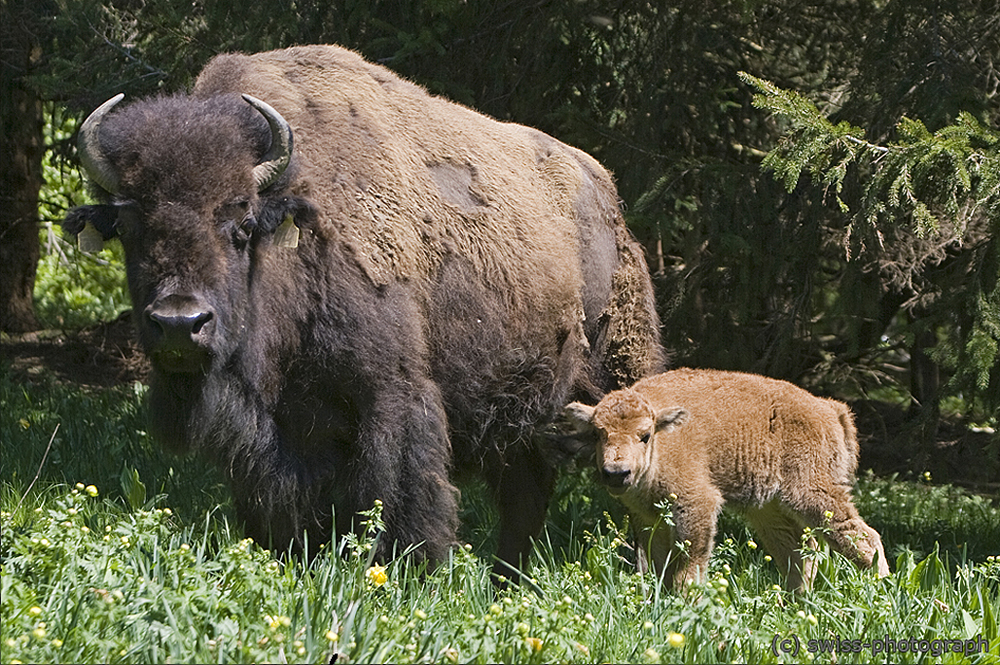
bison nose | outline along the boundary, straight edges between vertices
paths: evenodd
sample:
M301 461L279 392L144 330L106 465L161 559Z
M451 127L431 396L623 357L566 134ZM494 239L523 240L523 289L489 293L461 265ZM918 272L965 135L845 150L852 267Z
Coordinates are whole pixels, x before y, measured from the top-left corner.
M161 305L149 311L148 315L154 326L162 333L164 343L181 346L188 345L204 332L206 326L213 318L212 312L194 306L178 307Z
M623 488L629 484L630 476L630 469L604 466L601 471L603 480L606 485L611 488Z
M199 297L173 294L159 299L144 312L151 335L153 361L169 371L194 371L206 359L215 323L215 317L211 309Z
M159 312L150 312L150 318L163 334L164 341L178 345L182 345L198 336L202 331L204 327L213 317L211 312L198 311L184 314L166 314Z

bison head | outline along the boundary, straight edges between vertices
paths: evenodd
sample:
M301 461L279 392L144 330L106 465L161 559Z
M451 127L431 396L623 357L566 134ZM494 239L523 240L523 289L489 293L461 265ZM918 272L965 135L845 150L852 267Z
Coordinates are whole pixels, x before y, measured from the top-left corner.
M124 95L117 95L93 112L81 126L78 143L82 162L104 204L77 208L68 215L63 229L75 235L89 224L105 238L119 237L125 251L128 281L141 343L158 371L168 374L204 373L215 358L226 358L245 325L255 252L264 251L280 221L301 212L307 204L281 193L282 178L292 158L292 132L287 122L268 104L249 96L223 95L206 98L182 96L155 98L115 109Z
M612 494L620 495L637 483L651 466L653 443L657 434L671 431L682 425L688 418L688 410L678 406L658 410L636 392L629 390L612 392L595 407L575 402L568 405L563 416L580 431L590 429L597 437L597 467L601 480Z

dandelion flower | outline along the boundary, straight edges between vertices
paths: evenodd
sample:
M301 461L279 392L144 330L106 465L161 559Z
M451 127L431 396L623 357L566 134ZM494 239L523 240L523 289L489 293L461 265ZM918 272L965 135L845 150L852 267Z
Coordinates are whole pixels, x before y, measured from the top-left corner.
M339 635L332 630L328 630L325 634L325 638L332 643L336 643L339 639Z
M98 496L99 492L96 486L91 484L86 486L85 490L88 495L92 497Z
M366 571L366 577L370 583L377 587L384 585L388 579L385 567L377 564L375 564Z
M534 637L527 637L525 641L528 647L534 652L539 652L543 647L543 642L540 638Z
M38 606L32 606L28 611L29 616L33 617L37 617L42 613L42 609Z
M685 641L685 637L683 634L675 632L671 632L668 636L667 642L670 647L675 648L680 648L684 646Z

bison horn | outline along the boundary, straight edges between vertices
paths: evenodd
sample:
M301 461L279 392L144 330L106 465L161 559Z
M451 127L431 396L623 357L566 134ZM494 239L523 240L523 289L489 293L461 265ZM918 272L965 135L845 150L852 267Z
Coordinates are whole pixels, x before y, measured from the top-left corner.
M113 194L117 192L119 184L119 178L108 159L103 153L100 145L99 130L104 118L124 97L124 93L120 93L104 103L92 112L81 125L78 137L78 149L83 167L91 179L103 189Z
M263 101L243 93L242 98L261 113L267 121L271 131L271 145L261 162L256 165L253 170L253 175L259 191L265 189L276 182L290 163L293 143L292 132L288 122L272 107Z

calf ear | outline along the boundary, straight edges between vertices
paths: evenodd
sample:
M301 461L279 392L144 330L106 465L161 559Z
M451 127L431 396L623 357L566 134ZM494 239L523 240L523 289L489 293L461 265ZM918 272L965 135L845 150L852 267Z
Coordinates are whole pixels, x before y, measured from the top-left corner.
M567 405L564 409L563 414L565 422L573 427L576 432L585 433L593 429L592 423L595 407L586 405L578 402L574 402Z
M594 408L580 403L571 403L563 409L562 414L540 432L540 449L552 466L561 466L573 460L582 459L591 460L596 449L597 431L592 422Z
M669 432L683 425L688 419L690 415L687 410L679 406L665 408L657 414L656 419L655 428L657 432Z

